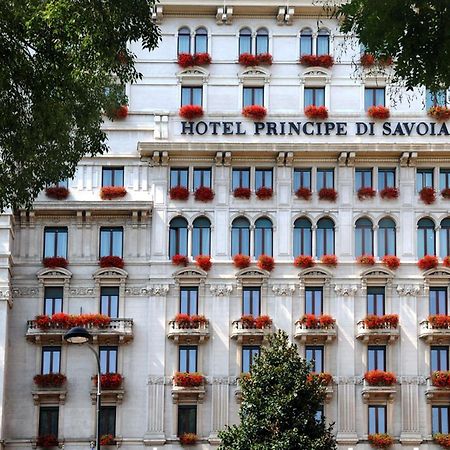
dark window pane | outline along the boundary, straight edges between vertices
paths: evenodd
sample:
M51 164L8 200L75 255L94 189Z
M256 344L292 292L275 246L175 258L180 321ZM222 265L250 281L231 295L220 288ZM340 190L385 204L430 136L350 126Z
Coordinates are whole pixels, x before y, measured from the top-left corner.
M44 314L50 316L57 313L61 313L63 310L63 287L45 287L44 296Z
M197 434L197 428L196 424L197 420L197 405L178 405L178 437L185 433L192 433Z
M44 407L42 406L39 410L39 436L49 435L53 435L58 437L58 431L59 409L57 406L49 406Z
M100 410L100 436L110 434L114 437L116 434L116 406L102 406Z

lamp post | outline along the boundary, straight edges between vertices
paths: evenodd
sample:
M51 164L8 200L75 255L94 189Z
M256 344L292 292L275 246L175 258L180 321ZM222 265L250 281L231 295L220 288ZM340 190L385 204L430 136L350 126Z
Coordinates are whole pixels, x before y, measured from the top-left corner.
M71 344L77 344L79 345L87 343L89 348L95 356L97 364L97 382L96 405L96 430L95 434L96 442L96 449L100 450L100 420L101 398L101 370L99 354L97 352L89 343L92 339L92 335L83 327L75 327L66 332L63 338L67 342Z

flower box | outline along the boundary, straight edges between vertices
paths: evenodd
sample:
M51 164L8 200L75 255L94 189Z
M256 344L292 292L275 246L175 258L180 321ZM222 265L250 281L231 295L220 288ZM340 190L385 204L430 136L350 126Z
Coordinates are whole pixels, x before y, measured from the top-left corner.
M246 255L241 254L237 254L233 256L233 262L236 268L241 269L242 269L246 268L250 266L250 257Z
M315 266L315 262L312 256L306 255L298 255L294 260L294 266L298 268L304 269L313 267Z
M432 373L431 381L433 386L441 388L450 388L450 371L436 371Z
M198 255L195 259L197 266L199 267L206 272L210 270L212 266L211 257L208 255Z
M115 440L113 435L109 434L105 434L100 437L100 445L103 446L115 445Z
M431 187L423 187L419 193L420 198L425 204L429 205L434 203L436 199L436 194L435 190Z
M101 374L100 378L101 388L102 389L116 390L121 388L123 380L123 376L121 374L117 373L104 373L106 374ZM93 380L95 385L97 386L98 378L97 380L97 375L93 375L92 380Z
M376 434L370 434L368 435L368 439L370 443L374 448L378 448L385 449L391 447L393 444L393 438L387 434L384 434L378 433Z
M242 113L243 116L254 120L259 121L263 120L266 116L267 112L266 108L260 105L251 105L243 108Z
M190 67L194 65L194 58L191 54L187 53L179 53L178 55L178 59L177 59L179 67L185 68Z
M67 198L69 194L69 190L67 188L63 187L56 186L46 187L45 193L47 197L59 200L65 199Z
M375 56L373 54L369 53L363 53L360 57L360 65L365 68L370 68L374 66L376 62Z
M256 55L256 60L258 65L267 66L268 66L272 65L273 61L272 55L269 53L263 53Z
M386 255L382 257L382 264L386 266L388 268L392 270L396 270L400 265L400 260L397 256L393 255Z
M255 192L256 196L261 200L267 200L272 198L273 194L273 189L268 187L262 186Z
M397 188L393 187L387 187L383 189L382 189L379 194L382 199L397 199L399 195L399 191Z
M450 188L446 188L442 190L441 191L441 196L445 199L447 200L450 199Z
M106 111L105 110L107 117L111 120L124 119L128 116L129 108L128 110L128 105L122 104L124 105L116 105L108 107Z
M198 105L183 105L179 110L179 116L185 119L190 120L196 119L202 117L204 113L203 108L202 106Z
M332 188L324 188L320 189L318 194L320 200L326 200L334 202L337 200L338 194L336 190Z
M388 108L384 106L380 105L376 106L373 106L368 109L368 116L374 119L385 120L387 120L390 116L390 112Z
M450 256L447 256L443 258L443 265L446 267L450 267Z
M251 195L251 191L250 188L240 187L239 187L235 189L234 188L233 195L236 198L246 199L250 199Z
M445 106L433 106L428 110L428 114L429 116L434 118L439 121L445 121L449 119L450 119L450 108L449 108Z
M321 262L325 265L332 267L336 267L338 263L338 259L336 255L323 255L321 258Z
M295 193L295 194L297 198L307 200L307 201L311 199L312 195L312 193L310 189L308 188L300 187Z
M198 437L196 434L192 433L184 433L179 437L181 445L195 445L198 439Z
M204 315L191 315L180 313L175 316L174 321L180 328L194 329L198 329L201 325L205 325L208 321Z
M59 444L58 440L56 436L52 434L47 434L49 435L44 435L38 436L36 444L38 447L45 448L45 449L58 446Z
M313 119L324 120L328 118L328 110L325 106L321 106L309 105L304 109L304 113L309 119Z
M246 67L259 65L258 64L258 62L257 57L249 53L242 53L239 57L239 64L240 64Z
M110 323L112 319L108 316L100 314L89 314L71 315L64 313L56 313L51 316L45 315L38 315L35 319L35 323L38 328L42 330L55 329L53 328L62 329L69 329L76 326L91 326L99 328L106 328Z
M379 370L373 370L365 373L364 378L370 386L391 386L393 385L398 381L393 373Z
M259 255L257 265L260 269L265 270L271 272L274 268L275 265L274 258L268 255Z
M204 376L199 373L195 372L191 373L183 372L177 372L174 376L174 382L175 386L184 387L198 387L204 384Z
M334 65L334 60L332 56L330 55L322 55L318 56L314 55L303 55L300 59L300 64L304 65L308 67L317 67L330 68Z
M177 254L172 257L172 263L173 265L186 267L187 266L189 261L187 256L185 255Z
M333 379L331 374L326 372L316 373L312 373L308 374L307 378L307 382L310 383L314 381L316 379L318 383L323 386L327 386L331 384L333 380Z
M243 315L240 319L241 324L244 329L264 329L269 327L272 325L272 321L270 317L266 315L259 316L255 317L251 315Z
M51 268L61 267L62 268L67 268L68 264L68 260L62 257L48 257L43 259L42 264L43 262L44 267Z
M105 186L100 189L100 196L102 200L111 200L117 198L121 198L125 196L127 192L124 186Z
M169 192L169 196L171 200L186 201L189 197L189 191L187 187L178 185L171 188Z
M107 267L112 267L121 268L121 270L124 266L124 261L122 257L116 256L108 255L110 256L104 256L100 258L99 263L100 267L104 268Z
M443 448L446 449L450 449L450 434L449 434L438 433L433 436L434 441L438 444Z
M194 197L196 201L207 202L211 202L214 198L214 193L212 189L208 187L204 186L201 186L196 189L194 193Z
M361 265L367 265L371 266L375 264L375 260L374 256L370 255L362 255L357 257L357 263Z
M450 329L450 316L448 315L438 314L440 315L431 315L428 317L428 321L434 329Z
M33 380L36 385L41 388L60 388L66 381L66 376L60 373L51 373L47 374L38 374L34 376Z
M368 315L364 320L364 324L367 329L395 329L398 327L399 319L398 314L391 314L387 315L383 315L379 316L375 315Z
M195 65L202 66L209 65L211 62L211 56L206 52L203 52L199 53L195 53L193 57L194 63Z
M371 199L375 197L376 195L376 190L371 187L361 187L357 192L358 199L361 200Z
M420 269L424 271L435 268L438 266L439 262L437 257L433 255L426 255L418 261L418 266Z
M324 315L316 316L312 314L304 314L300 320L301 323L304 324L307 329L317 329L317 328L321 329L330 327L334 327L335 321L330 315Z

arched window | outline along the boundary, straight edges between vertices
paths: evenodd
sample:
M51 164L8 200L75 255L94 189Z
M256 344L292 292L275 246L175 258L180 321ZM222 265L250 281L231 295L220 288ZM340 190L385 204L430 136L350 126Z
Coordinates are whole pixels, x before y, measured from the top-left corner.
M312 256L312 227L311 223L308 219L303 217L296 220L294 224L294 234L293 238L294 246L294 257L300 255L307 255Z
M441 221L440 238L440 256L443 258L450 255L450 218L446 218Z
M189 28L185 27L182 27L178 32L178 54L183 53L190 53L191 51L191 43L190 32Z
M256 55L257 55L270 52L269 51L269 35L267 30L263 28L257 31L256 36Z
M366 218L362 218L356 221L355 240L355 250L356 256L367 255L373 255L373 226L372 221Z
M334 254L334 222L328 218L324 218L319 220L317 224L316 241L316 254L317 258L319 258L326 254Z
M239 217L234 220L232 224L231 247L232 256L239 254L250 255L250 224L248 220L243 217Z
M426 255L435 255L435 224L430 218L424 218L418 221L417 240L418 249L417 247L418 258L422 258Z
M208 37L207 30L202 27L197 29L195 33L194 47L194 52L197 53L207 53L208 51Z
M188 225L187 220L181 217L177 217L172 219L170 223L169 240L169 256L171 259L174 255L179 254L187 256L188 252Z
M244 53L251 53L252 51L252 38L251 31L249 28L245 28L240 31L239 38L239 55L240 55Z
M272 256L273 249L272 240L272 222L267 218L261 218L255 221L255 237L254 235L255 242L255 246L254 250L256 259L262 254Z
M300 56L307 55L311 55L312 53L312 30L308 28L306 28L301 31L300 38Z
M194 258L199 255L210 255L210 245L211 231L210 229L211 225L209 220L205 217L200 217L195 219L193 223L192 242L192 255Z
M317 38L316 55L328 55L330 52L330 35L329 31L325 29L321 29L318 33Z
M396 255L396 227L395 223L392 219L384 218L379 221L378 238L378 255L380 258L386 255Z

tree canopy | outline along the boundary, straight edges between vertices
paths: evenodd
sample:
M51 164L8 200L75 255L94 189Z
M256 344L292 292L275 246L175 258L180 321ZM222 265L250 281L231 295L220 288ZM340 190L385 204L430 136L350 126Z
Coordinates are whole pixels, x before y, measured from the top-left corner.
M51 184L73 176L78 162L85 155L101 154L107 150L106 135L101 129L103 111L110 111L127 101L121 86L134 81L141 77L134 66L133 55L127 47L127 43L141 40L143 48L152 49L157 45L160 36L159 29L150 21L154 0L117 1L113 0L2 0L0 6L0 103L0 211L7 207L28 206L46 184Z
M446 0L348 0L336 8L341 19L341 31L345 33L352 33L358 38L368 52L379 58L387 56L393 56L395 63L395 71L393 81L401 83L409 89L419 86L425 86L433 92L450 87L450 2Z
M230 426L218 434L222 443L218 450L332 450L337 448L331 428L326 426L323 417L320 421L316 415L324 399L324 387L318 378L310 376L310 365L299 356L297 346L289 343L287 333L280 331L269 338L268 348L263 348L261 354L253 365L249 375L241 377L239 382L242 389L242 403L239 415L241 420L240 425Z

